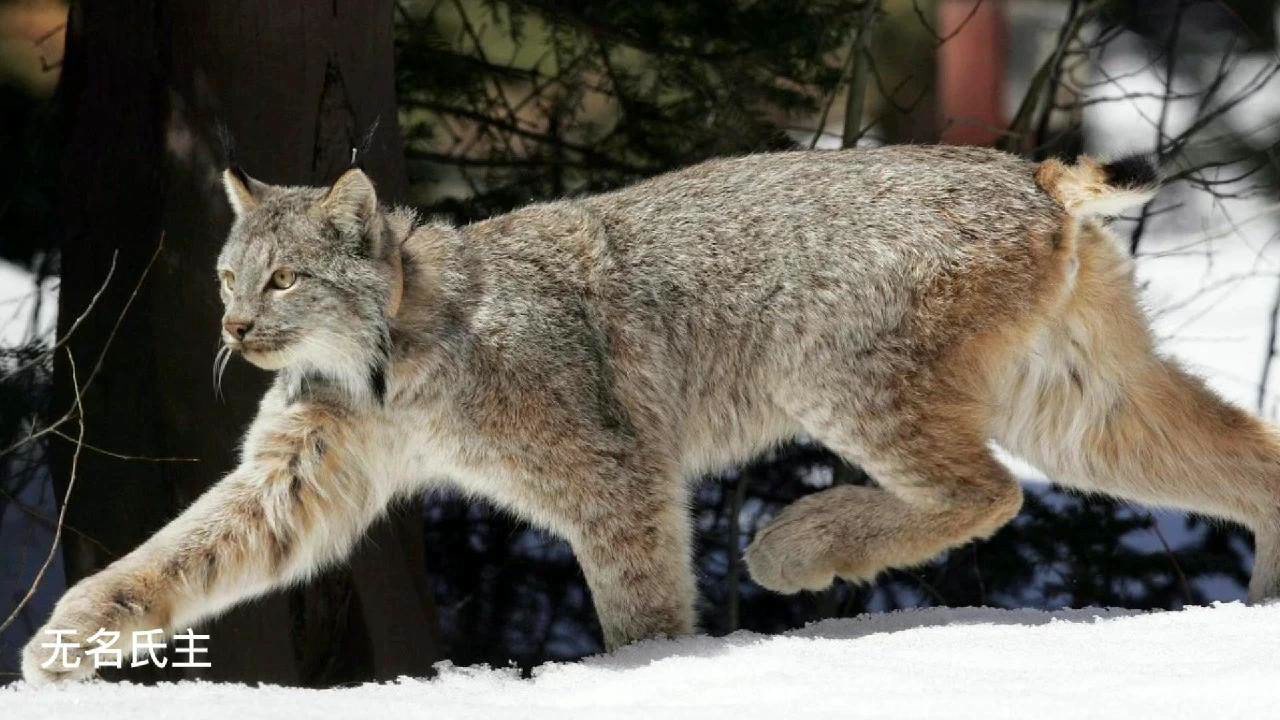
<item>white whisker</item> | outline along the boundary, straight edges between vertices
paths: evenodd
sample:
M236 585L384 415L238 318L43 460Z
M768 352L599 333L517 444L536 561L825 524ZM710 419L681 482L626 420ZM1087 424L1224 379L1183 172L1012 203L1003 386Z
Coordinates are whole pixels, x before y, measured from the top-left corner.
M222 391L222 379L223 375L232 355L232 349L224 344L219 350L215 358L213 377L215 394L220 400L224 399Z

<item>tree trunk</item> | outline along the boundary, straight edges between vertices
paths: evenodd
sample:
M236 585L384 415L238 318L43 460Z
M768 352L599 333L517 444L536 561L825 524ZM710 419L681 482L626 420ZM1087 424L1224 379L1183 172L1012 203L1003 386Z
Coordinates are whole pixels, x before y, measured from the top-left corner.
M377 124L361 162L388 201L402 198L406 187L393 84L392 3L388 0L221 0L111 0L72 7L61 95L68 122L63 186L64 217L59 332L63 337L99 288L115 251L118 265L107 291L68 342L81 386L88 444L132 456L196 458L198 462L126 461L89 451L82 452L67 521L120 555L130 550L234 466L236 445L266 384L266 376L243 363L233 363L224 380L225 402L215 398L210 375L220 314L213 264L231 219L218 179L225 160L219 137L223 126L235 140L237 161L257 178L281 184L329 183L349 165L352 146L365 146L365 133ZM346 569L331 571L301 590L274 594L232 612L209 626L212 668L203 677L314 685L424 673L440 655L424 572L421 517L414 507L377 526ZM113 559L100 548L72 536L65 549L69 579L83 577ZM59 358L56 409L73 406L75 393L65 355ZM64 490L70 475L70 447L64 443L55 457L55 475ZM164 244L117 330L113 327L161 240Z
M1004 4L998 1L984 2L980 0L942 0L937 7L937 31L946 41L938 49L938 91L942 128L941 143L993 146L1002 136L1006 123L1004 107L1004 85L1008 41Z

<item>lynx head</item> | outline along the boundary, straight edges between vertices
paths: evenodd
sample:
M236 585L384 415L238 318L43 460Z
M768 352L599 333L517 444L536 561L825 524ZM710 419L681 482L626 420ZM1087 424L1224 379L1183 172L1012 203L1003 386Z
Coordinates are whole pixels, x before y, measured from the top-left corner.
M385 390L385 371L389 346L389 318L395 315L401 289L399 253L370 179L359 169L348 170L329 188L272 186L253 179L234 167L224 172L224 187L236 218L217 262L217 276L224 308L221 336L224 346L215 365L215 383L233 351L263 369L282 370L298 378L324 378L348 390L354 399L381 398Z

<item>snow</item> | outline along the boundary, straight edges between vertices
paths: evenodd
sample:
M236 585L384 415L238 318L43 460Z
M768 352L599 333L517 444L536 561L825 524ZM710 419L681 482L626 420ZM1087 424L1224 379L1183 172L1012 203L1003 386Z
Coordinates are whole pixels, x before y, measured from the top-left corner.
M35 337L47 338L52 336L56 319L57 297L57 278L49 278L37 289L34 274L27 269L0 259L0 347L16 347ZM38 312L38 317L33 324L32 312ZM37 298L40 302L40 308L36 308Z
M192 720L234 718L396 718L400 717L561 719L565 717L737 719L790 717L947 718L1182 718L1273 717L1280 698L1275 658L1280 629L1280 604L1260 607L1232 603L1155 613L1097 610L1042 611L977 609L930 609L823 621L784 635L770 636L741 632L722 638L698 637L648 642L576 663L543 665L527 680L512 669L438 667L439 675L430 680L404 678L392 684L321 690L189 682L151 686L97 682L37 689L19 685L0 689L0 717L61 718L89 711L100 717L126 717L147 709Z

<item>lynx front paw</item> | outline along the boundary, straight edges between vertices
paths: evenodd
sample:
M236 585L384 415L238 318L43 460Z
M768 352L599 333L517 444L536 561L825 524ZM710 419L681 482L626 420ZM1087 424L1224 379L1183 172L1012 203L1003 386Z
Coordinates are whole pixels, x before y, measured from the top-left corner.
M107 646L128 656L130 633L141 626L144 610L124 584L101 576L94 576L83 581L69 590L56 605L49 620L25 646L22 656L22 672L25 680L34 685L87 679L96 674L95 654Z
M52 626L45 626L36 634L23 650L22 659L22 674L27 683L38 686L69 681L77 681L91 678L95 673L94 665L86 655L86 645L77 642L77 636L51 632ZM69 643L75 645L71 647L57 647ZM56 628L60 631L68 628Z

